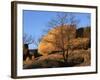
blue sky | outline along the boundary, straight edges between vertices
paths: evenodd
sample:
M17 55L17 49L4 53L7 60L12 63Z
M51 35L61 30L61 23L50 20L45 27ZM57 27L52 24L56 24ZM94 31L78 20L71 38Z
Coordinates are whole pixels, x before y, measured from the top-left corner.
M37 40L37 39L41 37L41 36L44 32L42 31L46 30L48 22L52 19L54 19L58 13L59 12L45 11L39 11L27 10L23 10L23 33L26 33L27 35L31 35L33 38ZM80 21L78 25L78 27L85 27L91 24L90 19L91 21L90 17L91 19L91 14L89 13L73 13L73 14L76 18L77 19L81 20ZM38 48L33 44L29 45L29 48L32 48L30 49L34 48Z

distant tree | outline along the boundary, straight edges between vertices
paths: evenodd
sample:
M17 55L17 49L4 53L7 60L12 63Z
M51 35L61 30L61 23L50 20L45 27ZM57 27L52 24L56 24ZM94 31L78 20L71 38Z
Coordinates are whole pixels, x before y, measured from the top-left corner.
M35 43L34 42L34 38L33 40L32 36L30 36L25 33L23 35L23 60L25 61L27 58L28 56L31 60L32 56L29 51L29 44Z
M23 44L29 44L27 45L34 43L34 40L30 34L30 36L25 33L23 35Z

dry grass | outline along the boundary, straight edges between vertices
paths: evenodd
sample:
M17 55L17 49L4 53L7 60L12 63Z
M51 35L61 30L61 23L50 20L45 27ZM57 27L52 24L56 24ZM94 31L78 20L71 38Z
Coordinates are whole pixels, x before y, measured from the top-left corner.
M84 58L84 62L80 64L76 65L77 66L90 66L91 64L91 52L90 51L92 50L89 49L87 50L76 50L68 56L70 57L68 58L75 58L80 57Z

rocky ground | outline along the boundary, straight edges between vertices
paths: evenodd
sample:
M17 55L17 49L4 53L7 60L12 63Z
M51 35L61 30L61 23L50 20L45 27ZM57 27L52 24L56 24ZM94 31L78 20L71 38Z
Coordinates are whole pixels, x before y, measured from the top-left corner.
M27 59L27 60L23 62L23 68L26 69L42 68L49 68L56 67L54 68L59 67L67 67L82 66L90 66L91 64L91 56L90 52L91 54L90 49L85 50L81 49L79 50L75 50L71 53L69 54L68 61L67 63L64 62L62 54L58 53L52 54L45 56L43 56L36 58L33 57L32 60Z

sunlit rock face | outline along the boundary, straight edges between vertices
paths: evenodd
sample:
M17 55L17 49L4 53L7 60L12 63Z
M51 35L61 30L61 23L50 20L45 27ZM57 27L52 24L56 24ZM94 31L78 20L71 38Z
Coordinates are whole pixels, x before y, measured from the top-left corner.
M90 42L89 38L78 38L70 40L69 44L73 46L70 47L75 50L80 49L86 49L90 48L89 45L90 47Z
M64 43L64 47L66 47L65 44L67 45L68 36L71 40L72 39L76 37L76 27L68 25L63 25L63 28L62 26L58 26L54 28L49 31L48 32L47 34L43 36L41 41L38 47L38 52L43 55L48 55L50 52L60 50L61 48L61 46L62 48ZM63 40L63 45L62 42L62 38Z

